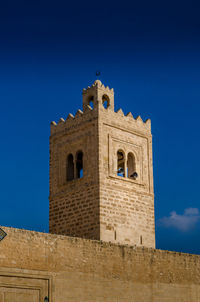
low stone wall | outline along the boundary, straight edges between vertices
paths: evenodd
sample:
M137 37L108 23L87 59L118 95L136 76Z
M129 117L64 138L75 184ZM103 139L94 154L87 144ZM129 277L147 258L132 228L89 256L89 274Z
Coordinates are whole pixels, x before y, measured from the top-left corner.
M51 302L76 301L100 301L167 302L200 302L200 256L145 248L117 245L103 242L35 232L12 228L2 227L8 235L0 243L0 276L8 276L17 283L17 278L26 278L27 285L31 278L48 280L48 294ZM21 302L27 302L22 299Z

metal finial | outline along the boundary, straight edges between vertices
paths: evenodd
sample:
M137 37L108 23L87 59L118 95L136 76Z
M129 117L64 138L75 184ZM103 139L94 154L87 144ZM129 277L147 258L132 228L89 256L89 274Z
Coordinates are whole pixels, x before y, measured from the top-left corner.
M101 74L100 71L96 71L96 77L98 78L100 75Z

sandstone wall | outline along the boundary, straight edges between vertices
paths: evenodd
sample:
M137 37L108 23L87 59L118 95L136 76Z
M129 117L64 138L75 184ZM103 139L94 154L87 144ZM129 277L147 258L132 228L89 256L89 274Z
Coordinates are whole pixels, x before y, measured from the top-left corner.
M136 302L200 302L200 256L137 247L123 246L102 242L57 235L46 234L10 228L3 228L8 234L0 244L0 302L43 302L44 295L48 294L51 302L75 301L80 302L108 301L113 302L119 301ZM5 300L3 295L7 290L7 295ZM19 292L18 296L10 292ZM35 292L39 291L40 295Z
M50 148L50 185L49 208L49 229L51 233L82 237L86 238L99 239L100 233L99 228L99 200L98 161L97 110L89 110L89 106L87 111L83 114L77 111L77 116L68 118L66 122L60 121L56 127L53 123L51 127ZM75 170L76 168L76 155L78 151L83 152L83 177L77 179L75 175L73 180L67 181L66 175L67 165L66 167L68 154L73 154Z
M57 125L54 121L51 125L50 150L50 200L49 228L50 232L56 234L62 234L123 244L138 245L155 248L154 205L153 178L152 147L151 124L150 120L142 121L141 117L134 118L130 112L125 116L121 109L116 112L114 110L114 91L97 80L92 86L83 90L83 112L79 109L75 116L69 114L66 120L60 119ZM66 161L69 154L73 156L75 166L75 160L78 149L83 152L83 178L66 179L67 166ZM117 157L117 150L123 150L125 167L124 168L125 178L117 175L118 168ZM129 153L134 157L134 170L138 175L137 179L131 178L127 171ZM104 108L104 101L108 101L108 107ZM89 105L92 100L93 110Z
M100 140L99 144L100 170L100 224L101 234L100 238L104 241L116 242L123 244L138 245L155 248L155 233L154 210L153 172L152 153L152 140L150 122L145 123L140 119L134 120L131 114L125 116L121 110L117 112L107 109L107 110L100 106L99 113L99 133ZM127 158L129 153L134 154L138 176L135 180L127 177L121 177L117 175L117 150L123 150L125 158L125 166L127 163ZM126 166L124 171L128 170Z

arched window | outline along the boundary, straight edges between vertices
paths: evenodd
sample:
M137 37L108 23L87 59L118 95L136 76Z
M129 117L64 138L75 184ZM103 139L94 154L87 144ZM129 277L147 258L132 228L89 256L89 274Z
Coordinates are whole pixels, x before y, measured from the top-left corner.
M108 96L105 94L104 94L102 98L102 103L105 109L107 109L108 108L110 104L110 100Z
M76 177L78 178L82 178L83 176L83 153L82 151L78 151L76 157Z
M67 158L67 181L73 180L74 178L74 164L73 155L71 154L69 154Z
M132 153L128 153L127 160L127 177L129 178L136 179L137 177L136 166L135 157Z
M88 100L89 107L90 106L93 110L94 106L94 97L92 96L90 96Z
M123 177L125 177L125 159L124 152L122 150L118 150L117 155L117 175Z

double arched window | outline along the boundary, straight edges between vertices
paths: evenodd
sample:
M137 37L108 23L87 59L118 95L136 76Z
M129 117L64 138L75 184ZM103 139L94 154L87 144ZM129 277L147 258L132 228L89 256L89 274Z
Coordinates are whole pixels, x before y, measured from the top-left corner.
M102 104L105 109L107 109L110 105L110 99L108 95L107 94L103 94L102 99ZM95 106L95 104L98 102L94 101L97 99L92 95L90 95L87 99L87 105L89 105L93 110Z
M117 151L117 175L122 177L126 177L132 179L137 179L138 175L136 171L136 162L134 154L131 152L130 152L127 154L122 150L121 149Z
M83 153L82 151L78 151L74 157L72 153L71 153L67 156L66 171L66 180L69 181L70 181L76 178L82 178L83 176ZM74 163L74 159L75 157L75 161Z

